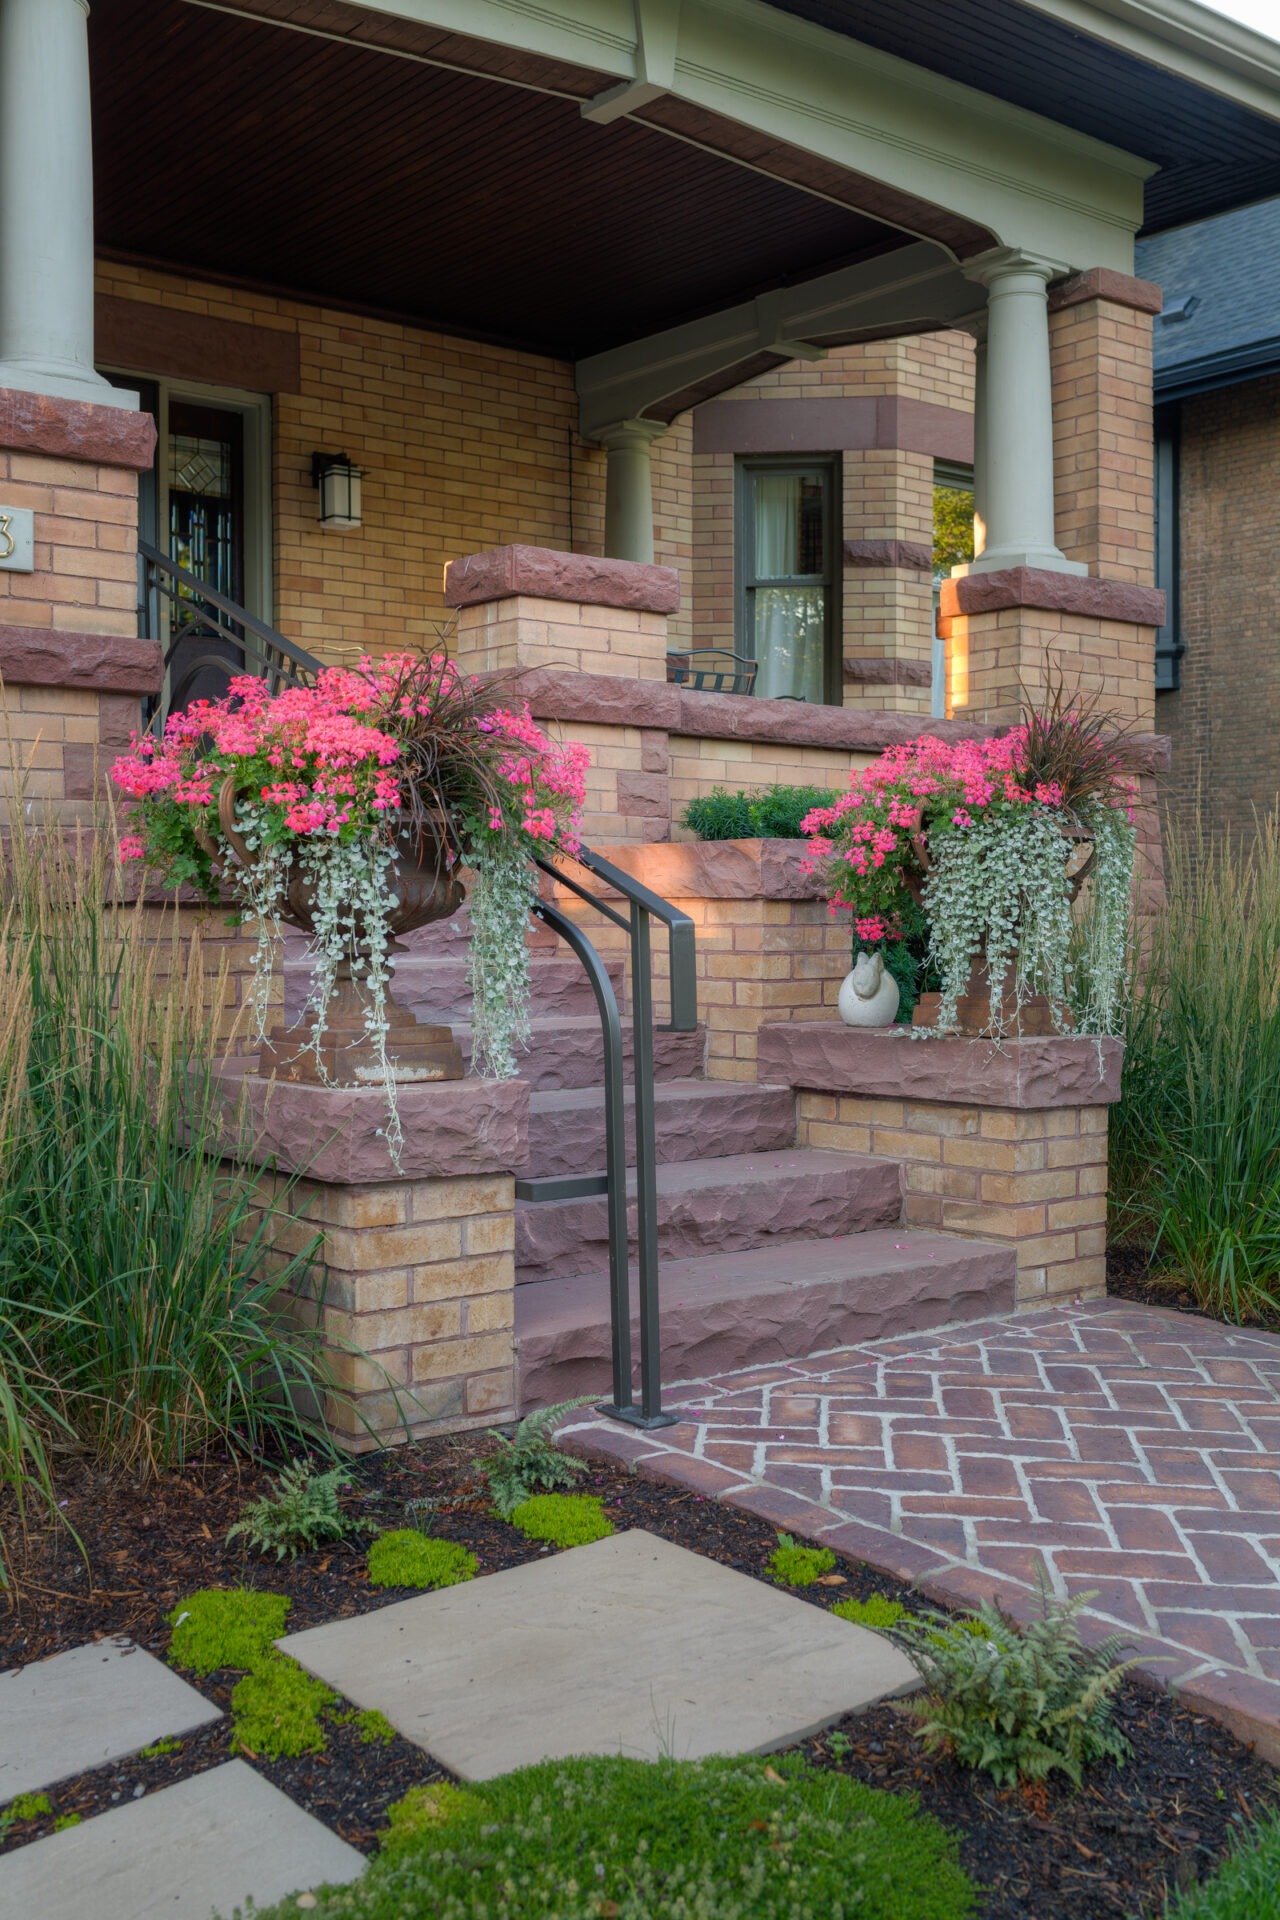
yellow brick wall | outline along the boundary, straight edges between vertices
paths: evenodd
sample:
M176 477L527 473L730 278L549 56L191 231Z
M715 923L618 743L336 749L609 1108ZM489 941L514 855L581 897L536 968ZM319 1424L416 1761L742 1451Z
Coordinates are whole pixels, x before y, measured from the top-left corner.
M0 624L130 637L137 634L137 475L119 467L0 449L0 486L6 506L32 509L35 515L35 570L31 573L0 571Z
M442 570L447 560L512 542L590 553L602 552L605 455L580 441L571 365L386 321L102 261L97 282L102 293L297 335L301 364L301 392L276 397L273 440L275 626L321 658L347 661L363 650L433 639L450 617L441 597ZM693 551L687 417L654 449L656 559L687 572ZM309 465L313 451L340 448L365 469L362 528L330 534L319 528ZM677 614L672 636L687 631Z
M1068 1296L1101 1294L1105 1289L1107 1157L1107 1110L1106 1106L1013 1111L801 1091L798 1096L798 1145L893 1157L904 1163L904 1225L949 1232L1015 1247L1017 1265L1017 1300L1025 1304Z
M354 1452L399 1438L466 1429L512 1419L514 1412L514 1183L511 1176L495 1174L347 1187L301 1180L272 1214L269 1238L278 1258L302 1252L318 1232L324 1238L318 1261L324 1285L324 1328L334 1375L349 1397L329 1410L338 1439ZM282 1182L264 1174L257 1189L264 1206L279 1201ZM314 1321L313 1302L299 1299L297 1313Z
M1150 586L1153 582L1154 550L1152 399L1152 316L1112 302L1095 298L1050 314L1054 426L1056 535L1062 551L1104 578Z

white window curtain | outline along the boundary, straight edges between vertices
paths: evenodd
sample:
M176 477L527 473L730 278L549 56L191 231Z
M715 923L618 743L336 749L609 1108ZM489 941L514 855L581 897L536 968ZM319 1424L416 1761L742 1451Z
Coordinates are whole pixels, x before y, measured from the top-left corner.
M754 591L753 631L758 670L754 690L758 698L791 697L822 703L825 690L825 590L821 587L797 586L793 587L757 587ZM802 481L799 475L756 473L754 491L755 576L759 579L784 579L800 572L799 537Z

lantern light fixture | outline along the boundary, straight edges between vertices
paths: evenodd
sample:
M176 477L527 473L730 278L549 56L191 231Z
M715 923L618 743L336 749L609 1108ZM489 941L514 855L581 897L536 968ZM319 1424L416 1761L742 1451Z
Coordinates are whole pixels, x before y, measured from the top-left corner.
M319 523L326 530L348 530L360 527L362 520L361 486L363 470L352 462L345 453L329 454L317 452L312 454L312 481L319 494Z

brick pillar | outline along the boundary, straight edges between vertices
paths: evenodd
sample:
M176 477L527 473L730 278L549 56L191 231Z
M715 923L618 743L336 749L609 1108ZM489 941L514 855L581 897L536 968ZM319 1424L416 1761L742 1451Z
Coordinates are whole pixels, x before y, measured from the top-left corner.
M1004 1042L997 1050L987 1041L953 1038L915 1044L902 1031L859 1032L840 1025L766 1026L759 1036L759 1080L795 1086L798 1090L798 1145L892 1158L902 1166L904 1226L971 1237L1014 1249L1019 1304L1105 1292L1108 1106L1118 1100L1123 1049L1118 1041L1068 1036Z
M137 473L151 465L156 431L150 416L137 412L4 388L0 393L0 511L33 516L32 567L16 570L0 558L0 666L11 733L29 797L47 801L72 817L92 798L94 761L107 765L139 721L142 695L159 690L162 676L160 644L137 638ZM10 783L14 769L5 767L0 782Z
M1162 306L1160 289L1151 283L1096 268L1051 289L1049 296L1054 425L1056 532L1062 551L1103 578L1149 586L1153 581L1154 539L1152 403L1152 318Z
M928 715L931 710L932 623L932 457L889 447L846 453L844 461L844 524L842 599L842 649L845 705Z
M382 1133L386 1110L380 1090L314 1087L246 1076L241 1084L227 1076L227 1149L237 1139L239 1157L265 1166L259 1189L264 1208L278 1206L284 1175L306 1168L291 1197L269 1220L265 1241L281 1255L294 1254L321 1234L314 1289L323 1291L323 1321L331 1365L346 1394L326 1410L338 1440L352 1451L431 1433L459 1431L512 1419L516 1405L514 1310L514 1169L527 1160L529 1088L523 1081L474 1081L400 1086L399 1105L405 1140L399 1168L392 1163ZM296 1301L298 1316L314 1320L313 1298Z

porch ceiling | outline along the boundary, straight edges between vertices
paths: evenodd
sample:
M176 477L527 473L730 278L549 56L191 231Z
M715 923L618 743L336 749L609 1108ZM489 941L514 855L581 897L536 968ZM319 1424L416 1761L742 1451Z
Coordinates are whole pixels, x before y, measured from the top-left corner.
M565 74L561 97L167 0L95 0L90 16L97 243L113 254L397 317L566 359L584 356L908 243L911 236L829 199L754 172L629 119L601 127L581 118L580 100L610 79L581 70Z

